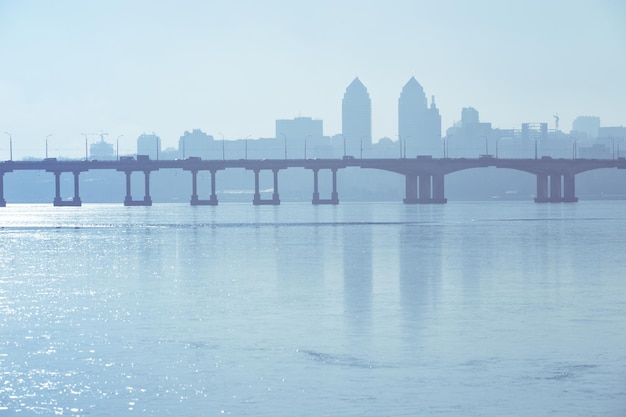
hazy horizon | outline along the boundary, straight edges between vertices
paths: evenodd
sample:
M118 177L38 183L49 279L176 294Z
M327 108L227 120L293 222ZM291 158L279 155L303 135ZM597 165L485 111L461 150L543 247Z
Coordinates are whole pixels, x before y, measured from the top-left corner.
M460 119L462 107L476 107L482 120L501 128L519 127L522 122L546 122L554 128L554 114L559 114L561 131L569 131L574 118L581 115L600 116L603 126L624 125L626 79L623 75L626 5L617 1L488 2L443 1L432 4L423 1L361 2L357 1L301 3L273 0L261 3L250 1L224 2L184 1L180 2L114 1L104 3L15 1L0 2L0 131L0 156L8 147L5 131L12 134L14 158L44 155L46 136L52 133L50 148L80 155L84 150L82 132L108 132L110 141L121 135L120 152L132 152L139 134L155 132L162 138L163 147L175 146L183 132L196 128L225 139L274 137L275 120L304 116L323 120L325 135L341 133L341 100L347 86L357 76L367 88L372 101L373 140L386 136L396 140L398 98L403 85L414 75L429 98L434 95L442 117L442 132Z

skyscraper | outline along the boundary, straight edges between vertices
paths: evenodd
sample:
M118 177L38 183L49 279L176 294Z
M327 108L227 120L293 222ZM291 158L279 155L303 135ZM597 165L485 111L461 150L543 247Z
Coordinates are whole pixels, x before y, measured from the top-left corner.
M430 108L428 105L424 90L413 76L403 88L398 101L398 134L402 148L402 152L405 157L414 157L417 155L432 155L438 157L443 156L443 149L441 139L441 118L432 96Z
M372 143L371 110L371 101L366 88L357 76L347 88L342 101L342 133L346 147L345 152L347 155L360 156L362 149L368 150Z

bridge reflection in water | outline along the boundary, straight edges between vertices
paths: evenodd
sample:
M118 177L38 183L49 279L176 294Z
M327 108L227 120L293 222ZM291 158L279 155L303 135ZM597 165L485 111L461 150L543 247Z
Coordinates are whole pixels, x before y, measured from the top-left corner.
M52 173L55 178L55 189L54 206L80 206L79 179L80 173L92 170L113 170L124 172L126 179L125 206L150 206L152 202L150 191L150 173L162 169L177 169L191 172L192 185L191 205L217 205L216 182L216 171L236 168L254 171L255 186L253 205L280 205L279 188L279 171L294 168L310 169L313 174L313 187L312 204L338 204L337 171L349 167L389 171L405 176L405 204L446 204L444 178L446 174L468 169L492 167L519 170L535 175L537 179L536 202L576 202L575 187L575 174L587 171L606 168L626 169L626 159L622 158L611 160L587 159L555 159L548 157L533 159L504 159L485 156L478 158L436 158L426 157L391 159L357 159L350 157L339 159L321 159L205 160L195 157L179 160L152 160L142 154L136 158L127 157L114 161L69 161L50 158L39 161L10 161L0 162L0 207L5 207L4 190L4 174L16 171L44 171ZM271 199L262 199L259 187L259 175L264 169L273 173L273 193ZM318 183L319 170L330 170L332 174L332 192L329 198L320 198ZM60 178L63 173L72 173L74 180L74 195L72 200L63 200L60 195ZM211 173L210 199L199 199L197 175L201 171L207 171ZM144 199L133 199L131 191L131 175L136 172L144 175Z

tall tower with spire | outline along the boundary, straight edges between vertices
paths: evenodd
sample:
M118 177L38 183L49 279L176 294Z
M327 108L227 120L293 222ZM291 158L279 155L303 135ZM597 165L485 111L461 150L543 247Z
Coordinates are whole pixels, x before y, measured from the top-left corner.
M441 118L433 96L429 107L423 88L413 76L402 89L398 102L398 134L403 156L408 157L414 157L417 155L432 155L438 157L443 156L443 149L441 139Z
M366 153L372 143L371 110L371 101L367 90L357 76L347 88L342 101L342 133L346 146L346 154L359 157L363 149Z

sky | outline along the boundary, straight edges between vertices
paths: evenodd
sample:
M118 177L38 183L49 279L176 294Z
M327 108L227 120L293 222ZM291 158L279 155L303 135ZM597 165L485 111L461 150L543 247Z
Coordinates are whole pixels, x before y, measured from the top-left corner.
M0 160L8 159L9 133L13 144L13 159L29 156L44 157L47 136L51 155L78 156L84 154L84 132L90 143L99 140L97 133L105 132L107 142L119 141L120 153L135 152L137 136L153 132L160 136L164 147L176 147L181 134L197 128L220 139L274 137L276 120L301 116L324 120L324 135L341 134L341 103L346 87L358 76L369 91L372 102L372 127L374 141L385 136L397 140L397 106L401 88L414 75L428 97L434 96L442 118L442 132L460 119L462 107L476 107L482 120L498 128L520 128L522 122L547 122L552 129L558 113L560 129L568 133L575 118L582 115L600 116L603 127L626 125L626 3L621 0L526 0L522 1L454 0L327 0L305 1L283 0L110 0L97 2L74 0L0 0Z

